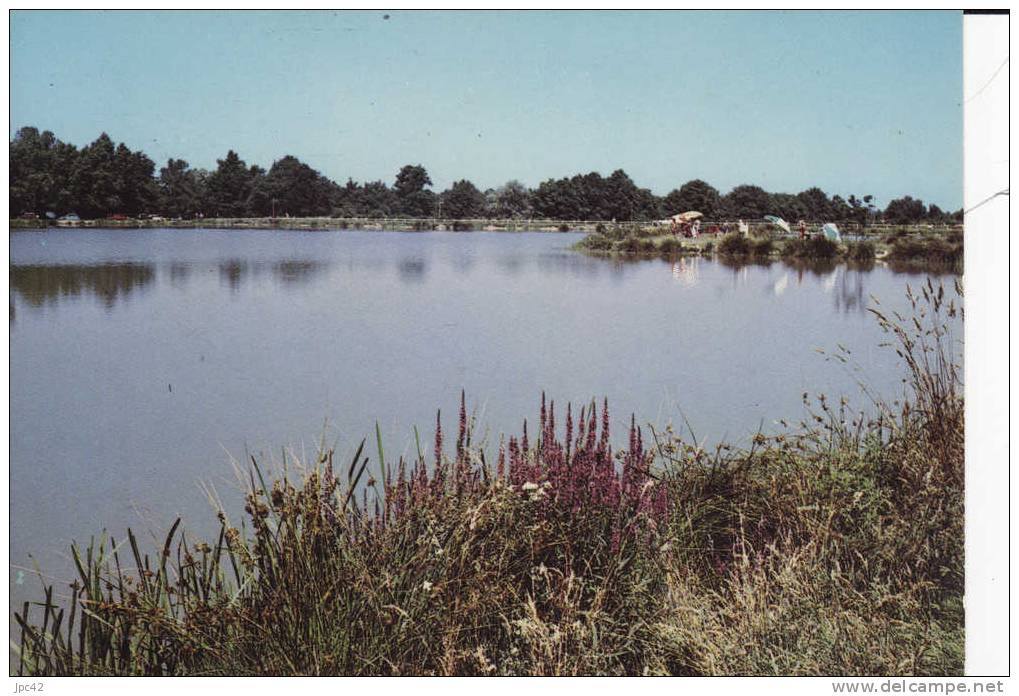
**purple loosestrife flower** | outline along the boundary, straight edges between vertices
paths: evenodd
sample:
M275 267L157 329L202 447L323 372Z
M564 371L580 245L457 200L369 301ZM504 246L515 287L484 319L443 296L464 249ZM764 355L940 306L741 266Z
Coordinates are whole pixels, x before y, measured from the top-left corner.
M465 393L462 389L459 413L459 419L458 436L456 446L456 454L458 461L463 457L467 434L467 419L465 401Z

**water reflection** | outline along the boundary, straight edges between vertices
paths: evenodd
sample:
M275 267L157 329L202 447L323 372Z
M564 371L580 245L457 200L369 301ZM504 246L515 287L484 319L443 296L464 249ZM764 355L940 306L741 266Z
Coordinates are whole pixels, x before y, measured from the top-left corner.
M789 284L789 273L787 271L776 281L772 288L772 292L774 296L779 297L785 292Z
M125 298L134 291L152 283L155 277L155 268L153 264L131 263L110 263L95 265L11 265L10 270L11 288L17 292L23 300L31 306L37 308L49 303L55 303L65 297L77 297L88 295L99 298L107 309L113 308L117 301Z
M227 285L234 293L240 289L242 278L247 275L249 268L247 263L238 259L231 259L219 263L219 275L221 283Z
M175 288L180 288L184 287L190 277L193 265L179 262L172 262L169 267L169 271L171 283Z
M421 257L411 257L402 259L398 265L398 275L401 281L407 283L419 283L424 280L427 270L426 261Z
M833 299L836 310L845 313L855 312L866 313L867 305L864 283L865 274L871 269L862 270L849 264L841 275L841 281L837 292L833 293Z
M685 287L692 287L698 283L699 279L699 271L700 257L680 257L672 264L672 275L679 283Z
M283 286L294 286L308 283L318 274L326 269L327 264L318 261L306 260L288 260L275 263L272 269L274 278Z

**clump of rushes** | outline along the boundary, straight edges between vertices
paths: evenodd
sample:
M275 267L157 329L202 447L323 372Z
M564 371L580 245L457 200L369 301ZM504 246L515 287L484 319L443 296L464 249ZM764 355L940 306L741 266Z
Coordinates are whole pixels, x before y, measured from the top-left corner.
M858 261L865 261L874 260L876 253L876 249L874 244L869 241L851 241L846 244L846 250L845 255L849 260Z
M645 238L629 237L615 243L614 250L627 253L633 253L648 254L657 252L657 248L653 240Z
M745 256L750 254L751 248L751 243L749 239L739 234L728 234L719 241L717 247L717 252L722 255L735 256Z
M896 261L920 261L951 264L962 262L963 254L963 241L961 235L956 234L949 238L934 236L924 238L902 237L894 241L888 253L888 259Z
M193 538L177 522L154 553L144 555L133 534L71 550L80 575L69 588L45 586L41 600L18 610L18 675L109 674L883 674L961 674L963 670L963 398L956 340L949 329L962 295L929 283L910 299L912 318L872 310L904 361L909 397L897 405L876 401L866 417L846 402L804 395L807 416L774 435L756 434L747 448L705 447L672 432L631 426L625 450L611 448L607 404L560 411L543 399L536 427L500 443L493 457L472 442L472 421L462 399L453 456L446 457L440 420L436 425L435 457L387 462L380 441L372 463L363 442L340 472L330 450L296 476L267 477L254 459L247 475L246 523L237 525L224 509L214 543ZM828 357L835 363L852 361L841 349Z
M674 254L682 252L684 248L683 244L680 239L671 236L665 238L658 243L658 251L663 254Z
M760 258L768 257L774 250L775 246L773 241L768 237L754 238L748 238L736 233L727 235L720 240L717 247L718 254L731 257L750 256Z
M835 241L822 236L816 236L805 239L789 239L785 241L781 251L783 256L798 258L832 258L838 255L840 250L839 244Z
M774 242L769 238L764 237L750 240L750 253L752 256L763 257L769 256L774 250Z

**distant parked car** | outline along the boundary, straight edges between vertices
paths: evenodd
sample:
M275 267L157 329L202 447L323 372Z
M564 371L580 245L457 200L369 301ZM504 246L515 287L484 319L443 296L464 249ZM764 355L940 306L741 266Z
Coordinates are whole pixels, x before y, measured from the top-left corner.
M26 220L35 220L39 219L39 215L37 213L33 212L26 211L21 214L20 218Z
M125 214L115 213L110 216L110 219L117 221L124 221L130 219Z

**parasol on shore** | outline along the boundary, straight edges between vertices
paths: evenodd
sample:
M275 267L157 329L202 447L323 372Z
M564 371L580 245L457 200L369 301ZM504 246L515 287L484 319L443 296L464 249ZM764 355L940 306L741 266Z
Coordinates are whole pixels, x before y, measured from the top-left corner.
M685 222L694 220L703 217L702 213L695 211L687 211L674 216L673 215L673 219L681 222Z
M841 234L837 226L833 223L825 223L821 229L822 233L829 239L836 242L841 241Z
M767 215L763 218L771 224L787 233L791 232L790 224L778 216Z

